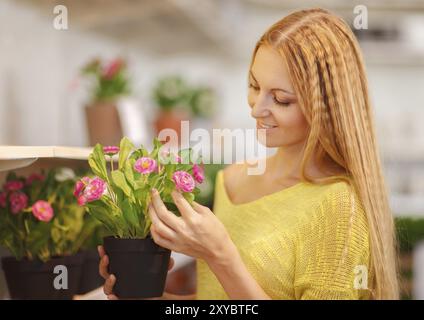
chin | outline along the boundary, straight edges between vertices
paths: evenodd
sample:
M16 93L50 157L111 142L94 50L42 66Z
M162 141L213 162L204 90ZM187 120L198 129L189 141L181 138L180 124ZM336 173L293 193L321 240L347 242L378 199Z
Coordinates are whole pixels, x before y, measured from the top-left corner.
M280 147L285 145L286 144L282 141L280 136L280 141L276 140L278 139L274 139L271 137L267 136L266 139L266 141L264 141L259 137L257 137L258 140L260 144L261 144L268 148L275 148Z

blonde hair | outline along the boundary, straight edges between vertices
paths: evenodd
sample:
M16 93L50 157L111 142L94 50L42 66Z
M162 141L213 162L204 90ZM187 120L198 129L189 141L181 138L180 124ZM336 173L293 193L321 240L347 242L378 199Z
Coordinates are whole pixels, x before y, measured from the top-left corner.
M294 12L271 26L256 44L252 59L252 65L259 46L267 45L279 51L285 60L299 104L310 126L310 130L304 151L302 163L302 180L318 183L327 183L341 178L351 182L361 200L367 216L370 237L371 265L374 275L371 292L374 299L399 299L397 275L396 244L394 233L394 224L390 209L375 137L373 118L369 96L365 69L360 49L355 37L347 24L340 18L323 9L310 9ZM334 176L324 179L313 179L306 174L305 169L313 154L320 161L330 161L345 172L346 176Z

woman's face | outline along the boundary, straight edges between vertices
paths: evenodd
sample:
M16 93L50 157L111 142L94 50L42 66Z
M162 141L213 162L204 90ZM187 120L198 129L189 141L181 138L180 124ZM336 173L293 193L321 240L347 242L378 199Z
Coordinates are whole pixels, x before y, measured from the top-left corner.
M258 129L265 129L266 135L266 141L265 143L267 147L288 147L302 144L306 141L309 126L297 102L287 69L284 64L283 57L275 50L267 46L261 46L257 51L249 76L249 85L248 102L251 108L251 116L256 119L256 125ZM258 138L263 143L261 137Z

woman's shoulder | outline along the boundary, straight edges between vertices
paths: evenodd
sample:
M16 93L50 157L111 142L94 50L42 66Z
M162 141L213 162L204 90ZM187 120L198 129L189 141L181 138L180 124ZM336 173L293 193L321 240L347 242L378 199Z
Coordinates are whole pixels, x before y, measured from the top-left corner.
M237 184L241 182L245 179L246 175L246 170L247 166L245 162L241 162L237 163L234 163L229 165L222 169L218 172L218 177L219 175L221 179L225 180L225 183L228 189L233 190L237 188Z
M241 173L243 168L244 168L245 164L244 162L238 162L240 163L235 163L228 165L224 168L219 171L223 172L221 173L227 177L232 178L233 178L237 176L240 176Z
M315 207L314 221L317 223L322 223L328 228L341 228L341 226L345 227L353 224L354 229L367 229L367 217L360 195L354 186L353 181L345 180L333 182L322 187L322 191L316 199L318 203Z

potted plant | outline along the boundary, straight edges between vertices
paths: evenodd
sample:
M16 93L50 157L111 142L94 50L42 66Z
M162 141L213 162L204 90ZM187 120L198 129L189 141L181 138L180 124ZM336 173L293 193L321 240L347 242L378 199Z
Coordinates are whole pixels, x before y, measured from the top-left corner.
M79 204L85 207L91 215L103 223L113 236L104 238L105 250L109 257L109 271L118 277L114 290L117 295L122 298L138 298L157 297L163 294L170 254L169 250L158 246L153 240L150 234L150 227L151 223L148 213L148 208L150 201L150 190L156 187L168 209L178 215L178 211L172 200L171 193L175 188L179 189L191 204L199 190L195 182L200 183L203 179L203 171L199 158L195 160L190 149L182 150L175 154L168 150L155 138L153 150L150 152L142 146L136 149L129 139L125 137L121 141L119 147L107 147L97 144L89 157L89 164L95 176L94 178L85 177L76 183L74 192ZM114 162L110 160L110 170L108 170L106 157L111 160L114 155L118 155L119 160L117 167L113 166Z
M74 248L79 248L79 252L83 257L78 288L76 292L79 295L87 293L99 287L101 287L104 282L98 271L99 258L97 250L98 245L102 244L103 238L107 233L103 225L89 214L85 214L83 220L82 226L78 236L74 242ZM63 181L70 179L74 181L79 180L77 177L85 176L90 173L85 169L80 169L75 173L71 168L60 168L56 176L56 180Z
M118 111L116 104L118 99L129 94L130 90L129 79L127 73L127 66L124 60L120 58L117 58L108 63L103 63L98 59L93 60L82 69L82 74L93 80L93 84L91 100L89 104L85 109L89 135L90 145L95 145L97 142L108 145L118 144L123 134Z
M216 108L216 95L212 88L205 86L194 86L188 83L182 78L178 76L168 76L159 80L153 91L153 98L159 110L155 122L155 128L157 133L164 129L169 128L173 130L180 136L181 132L181 121L194 119L196 120L195 127L205 127L209 119L215 114Z
M99 261L99 257L97 249L97 246L102 244L103 240L107 233L103 225L99 221L87 213L84 217L83 226L79 235L76 246L80 247L80 251L83 255L83 262L81 268L81 272L77 294L85 294L103 285L104 281L100 275L98 269Z
M174 130L180 137L181 129L181 121L190 119L191 113L189 102L191 94L190 88L186 82L179 76L166 76L168 77L161 78L153 90L153 98L159 110L156 116L155 127L156 133L158 133L162 130L168 128Z
M14 256L2 258L2 264L10 294L11 299L71 299L77 290L83 256L77 253L79 248L75 244L83 224L84 211L76 205L71 193L75 179L62 180L59 169L54 169L45 174L33 174L27 178L17 176L14 172L9 173L0 195L0 244L8 249ZM57 275L54 272L57 265L64 265L67 269L67 284L59 289L53 285Z
M200 87L193 88L191 94L189 102L190 108L191 106L191 111L194 117L202 119L208 119L215 115L216 109L216 95L212 88L204 86L198 86Z

